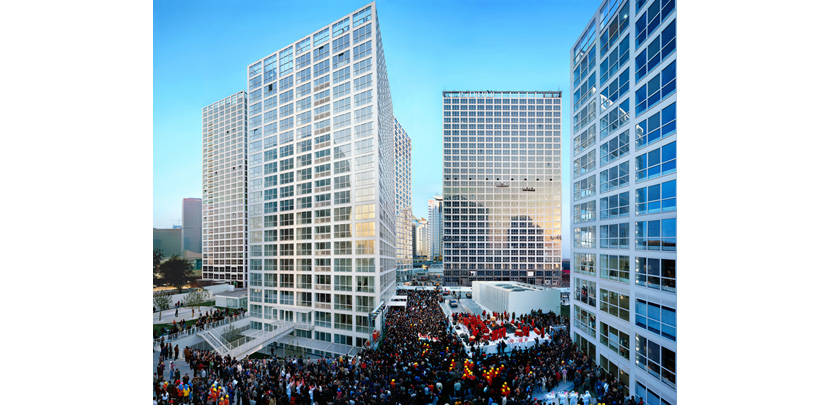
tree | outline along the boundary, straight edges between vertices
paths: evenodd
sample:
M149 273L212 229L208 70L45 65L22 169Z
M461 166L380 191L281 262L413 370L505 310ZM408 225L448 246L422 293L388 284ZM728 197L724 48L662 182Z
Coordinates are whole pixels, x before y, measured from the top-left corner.
M153 266L154 284L155 282L155 275L158 273L160 264L161 264L164 259L164 255L162 250L160 249L154 249L153 254Z
M182 290L182 287L194 279L192 264L187 260L176 255L173 255L170 259L160 264L159 269L162 281L176 287L180 294Z
M186 294L182 301L184 306L191 307L196 307L205 302L210 298L210 293L203 289L195 289Z
M243 336L241 331L232 324L230 324L224 328L222 335L225 340L229 342L233 342L242 338Z
M161 311L169 306L172 300L172 296L169 292L163 291L158 291L153 293L153 302L155 307L159 308L159 320L161 320Z

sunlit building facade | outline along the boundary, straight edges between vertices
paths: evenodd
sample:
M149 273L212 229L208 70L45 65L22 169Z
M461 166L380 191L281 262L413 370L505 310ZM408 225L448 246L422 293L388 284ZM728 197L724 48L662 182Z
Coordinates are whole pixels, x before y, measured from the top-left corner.
M202 278L232 284L243 288L247 286L247 255L246 232L247 227L246 206L246 165L247 101L246 92L242 91L202 108L203 140L202 184L203 188L201 217L202 221ZM191 227L185 222L185 232Z
M443 195L443 229L444 281L446 285L470 286L473 281L516 281L545 286L559 286L561 276L561 92L541 91L449 91L443 93L444 146Z
M394 294L396 274L395 171L395 135L392 105L375 3L370 3L248 65L249 123L249 238L250 272L249 305L252 328L270 330L278 320L308 325L293 332L293 336L331 344L328 352L343 354L362 346L384 320L366 316Z
M574 342L594 359L604 371L622 382L626 394L641 398L649 405L672 405L677 403L676 377L677 327L677 258L676 79L676 4L674 0L608 0L603 2L572 49L571 56L573 162L572 203L573 257L571 263L571 331Z
M395 135L395 156L396 178L395 194L396 234L397 277L398 281L406 281L412 276L413 264L412 233L411 229L412 217L412 191L411 152L412 148L411 139L395 117L394 121Z

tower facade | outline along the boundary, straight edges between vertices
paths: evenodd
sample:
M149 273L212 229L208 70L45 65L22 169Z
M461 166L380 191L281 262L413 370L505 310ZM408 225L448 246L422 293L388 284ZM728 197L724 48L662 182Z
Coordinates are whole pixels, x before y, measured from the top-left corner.
M437 195L428 201L428 245L429 247L428 260L437 260L443 257L443 196Z
M202 278L234 284L238 287L247 287L246 200L247 195L246 172L247 154L246 150L247 114L247 98L244 90L203 108L202 112L203 132L203 155L202 174L203 192L201 216L202 222Z
M202 199L198 198L184 198L182 205L182 251L186 250L195 253L202 253Z
M443 94L444 150L443 252L445 284L468 286L474 281L517 281L546 286L559 286L561 276L561 139L561 92L539 91L450 91Z
M293 332L295 337L330 343L328 352L344 354L361 347L384 320L366 316L394 294L396 273L395 172L395 135L393 111L376 8L374 2L292 42L248 66L249 122L249 234L250 274L249 303L252 328L270 330L278 320L309 325Z
M676 22L676 2L672 0L605 0L592 18L571 51L573 165L572 202L573 257L571 263L571 331L574 342L597 362L605 372L622 382L626 394L641 398L649 405L676 404L677 298L677 228Z
M396 236L397 277L398 281L406 281L411 277L413 270L412 239L411 225L412 221L411 209L412 205L411 166L411 139L395 117L394 121L395 137L395 163L396 171L395 194Z

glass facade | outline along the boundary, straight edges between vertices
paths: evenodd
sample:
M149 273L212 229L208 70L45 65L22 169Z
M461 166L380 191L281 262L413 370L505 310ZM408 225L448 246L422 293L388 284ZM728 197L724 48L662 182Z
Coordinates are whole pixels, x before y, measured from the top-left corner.
M247 181L247 94L242 91L206 107L202 109L203 142L202 182L203 186L202 211L202 279L231 283L242 288L247 287L247 217L246 213Z
M248 173L249 253L252 272L262 273L263 286L251 284L251 288L263 288L265 298L259 301L252 295L249 304L253 327L268 329L278 319L314 325L314 339L351 345L363 344L382 321L382 316L370 322L366 315L394 293L396 262L396 183L394 118L376 10L373 2L249 65Z
M443 92L444 150L443 190L444 194L443 226L444 281L448 285L471 285L472 281L516 281L539 285L558 286L561 281L561 92L511 91L475 91L471 92Z
M571 282L573 339L589 347L597 347L601 368L624 383L626 394L642 397L645 404L676 405L677 298L677 228L676 13L674 0L605 0L575 45L572 55L572 93L577 101L571 109L572 125L581 129L573 133L573 198L571 228L574 233L573 253L575 266ZM601 332L596 334L589 320L595 315ZM595 267L595 259L599 259L599 272Z
M413 274L413 241L411 229L412 215L412 205L411 140L396 118L394 121L395 135L396 196L395 201L396 227L396 253L397 275L398 281L407 281Z

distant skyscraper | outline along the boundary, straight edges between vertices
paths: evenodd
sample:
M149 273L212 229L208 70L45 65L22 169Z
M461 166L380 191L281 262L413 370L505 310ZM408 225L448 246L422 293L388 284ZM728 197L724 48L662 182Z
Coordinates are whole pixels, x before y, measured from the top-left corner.
M676 319L677 219L676 122L676 1L658 0L619 1L607 0L600 7L576 42L571 54L573 165L573 206L571 222L573 237L571 283L571 332L574 342L612 377L621 380L623 393L640 398L648 405L677 405L676 377L677 327Z
M202 198L184 198L182 205L182 223L183 227L182 238L182 251L187 250L196 253L201 253L202 249Z
M249 215L250 273L249 304L251 328L271 330L274 321L288 321L308 325L294 330L294 345L325 349L330 354L344 354L358 350L383 322L383 318L366 316L394 295L396 278L395 135L393 112L382 41L374 2L303 36L248 66L249 122Z
M416 229L415 230L415 243L416 256L420 256L426 258L429 254L429 222L424 218L419 219L421 220L416 220L414 225Z
M399 281L408 280L412 274L413 268L411 220L412 193L411 180L411 140L396 118L394 121L395 135L396 194L396 227L397 275Z
M202 278L235 284L240 287L247 286L246 215L246 93L242 91L203 108L202 112L203 132L203 155L202 174L203 178L202 241Z
M443 196L436 195L433 199L428 200L428 228L429 226L428 241L429 251L428 255L430 260L437 260L443 256L443 222Z
M172 257L173 255L182 256L181 244L182 236L182 229L180 228L167 229L157 228L153 228L153 250L161 250L165 259Z
M444 91L444 216L444 280L446 284L470 286L472 281L517 281L540 285L558 286L561 278L561 177L560 169L561 92L535 91L494 92L489 91Z

